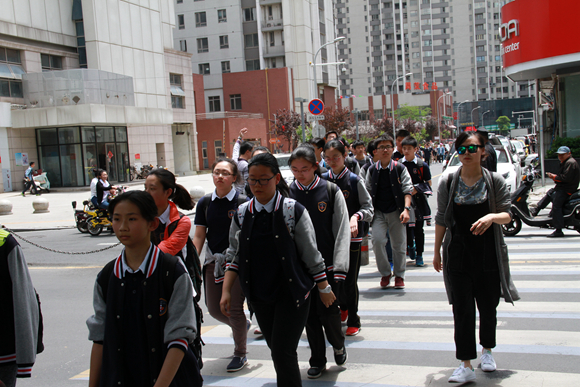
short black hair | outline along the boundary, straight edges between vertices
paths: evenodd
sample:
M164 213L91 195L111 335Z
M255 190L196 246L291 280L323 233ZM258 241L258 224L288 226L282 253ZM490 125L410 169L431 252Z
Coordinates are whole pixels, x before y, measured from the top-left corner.
M111 215L113 215L115 207L120 203L124 201L128 201L135 205L139 208L140 213L143 218L148 221L153 221L157 218L158 211L157 207L153 198L148 192L135 190L136 191L130 191L119 195L112 200L109 205L108 210Z
M240 155L242 155L249 151L252 151L253 147L254 149L254 144L248 141L243 141L240 145Z
M360 140L358 140L354 141L351 145L355 150L358 146L363 146L364 148L365 144L364 142Z
M416 139L411 136L408 136L404 138L402 142L402 146L412 146L415 148L417 148L418 144Z
M33 161L31 161L29 164L30 168L31 167L36 163Z
M400 129L396 131L396 135L395 138L397 139L401 137L407 137L411 134L410 133L408 130L404 129Z
M388 134L383 134L383 135L376 139L376 147L378 147L378 144L381 142L390 142L392 146L395 146L395 142L393 138Z
M326 142L325 138L315 137L317 138L312 138L312 139L308 141L308 143L313 145L316 148L324 148Z
M378 139L374 139L368 143L366 150L368 155L373 156L373 154L377 147L378 141Z
M332 130L327 132L326 131L325 138L326 139L328 139L329 134L335 134L337 138L339 137L338 133L336 131Z

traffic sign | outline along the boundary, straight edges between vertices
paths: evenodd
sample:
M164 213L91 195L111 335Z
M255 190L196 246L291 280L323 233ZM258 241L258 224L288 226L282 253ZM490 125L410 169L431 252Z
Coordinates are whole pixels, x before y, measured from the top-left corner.
M276 138L271 138L270 140L269 138L269 143L274 144L280 141Z
M309 112L312 114L316 116L321 115L324 110L324 104L322 100L318 99L314 99L312 100L311 100L308 106Z
M310 121L314 121L323 120L325 119L325 116L323 115L310 115L306 118Z

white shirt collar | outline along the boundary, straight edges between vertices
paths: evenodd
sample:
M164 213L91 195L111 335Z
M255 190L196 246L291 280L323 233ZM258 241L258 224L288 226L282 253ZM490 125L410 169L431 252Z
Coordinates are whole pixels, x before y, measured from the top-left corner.
M255 208L256 212L260 212L263 208L264 209L269 213L273 212L275 204L275 202L278 196L278 192L276 192L276 193L268 203L264 205L262 205L259 201L254 198Z
M236 191L233 187L230 191L225 197L226 198L230 201L231 201L234 199L236 192ZM214 190L212 194L212 198L211 199L212 201L218 198L221 199L223 199L223 197L220 198L217 194L216 190Z
M125 255L125 249L123 249L121 263L122 261L122 273L124 274L125 272L132 273L136 273L140 271L145 274L147 273L147 267L149 258L152 252L153 246L153 244L150 244L150 247L145 257L145 258L139 267L136 271L134 271L128 266Z
M168 205L166 209L163 213L163 214L158 217L161 223L166 224L169 222L170 216L170 205Z
M418 164L418 157L415 155L414 159L410 161L406 160L406 157L403 162L405 163L406 162L412 162L416 164Z
M377 161L377 169L387 169L392 170L391 166L393 162L392 158L389 163L385 166L383 166L381 160Z

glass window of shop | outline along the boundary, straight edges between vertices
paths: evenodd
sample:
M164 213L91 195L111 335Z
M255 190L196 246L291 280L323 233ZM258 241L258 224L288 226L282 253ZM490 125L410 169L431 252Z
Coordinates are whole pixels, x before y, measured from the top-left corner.
M578 109L578 104L580 101L580 74L568 76L566 75L560 85L562 96L562 130L563 128L562 136L565 137L575 138L580 136L580 109Z
M106 170L109 176L109 180L113 182L128 182L129 166L129 159L126 127L63 127L61 128L45 128L36 130L39 159L39 168L43 169L51 183L54 187L83 186L89 185L93 175L93 169L98 168Z

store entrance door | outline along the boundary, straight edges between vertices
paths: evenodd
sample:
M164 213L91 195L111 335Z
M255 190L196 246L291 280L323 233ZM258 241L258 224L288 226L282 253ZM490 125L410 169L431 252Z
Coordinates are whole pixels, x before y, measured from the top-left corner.
M102 143L98 145L99 152L98 156L99 164L99 168L103 169L108 172L108 177L109 181L114 182L118 181L117 166L117 157L115 143Z

